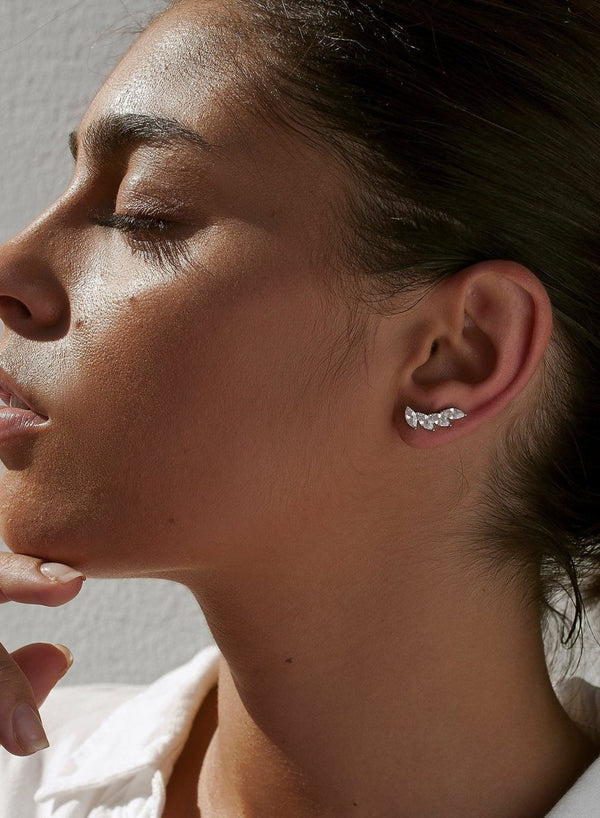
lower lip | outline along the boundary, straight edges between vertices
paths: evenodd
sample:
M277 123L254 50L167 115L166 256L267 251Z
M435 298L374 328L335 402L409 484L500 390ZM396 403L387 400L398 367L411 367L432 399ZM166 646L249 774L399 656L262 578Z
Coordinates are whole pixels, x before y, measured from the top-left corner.
M20 438L25 437L29 437L39 432L49 422L48 418L43 417L30 410L14 408L12 407L0 406L0 444Z

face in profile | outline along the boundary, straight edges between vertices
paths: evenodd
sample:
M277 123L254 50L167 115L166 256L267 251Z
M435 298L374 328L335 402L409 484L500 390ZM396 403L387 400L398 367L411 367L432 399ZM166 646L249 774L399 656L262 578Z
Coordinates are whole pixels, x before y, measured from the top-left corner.
M347 349L349 311L332 286L336 215L343 202L344 178L331 160L299 136L254 114L251 94L230 66L218 3L188 4L170 10L139 39L95 98L71 141L77 162L69 189L34 223L2 248L0 255L5 325L0 361L30 404L49 419L32 433L1 442L0 453L6 465L0 492L4 539L14 550L80 567L93 575L165 575L198 567L270 559L303 536L305 541L345 509L348 439L361 440L358 418L368 399L368 387L357 375L362 355Z

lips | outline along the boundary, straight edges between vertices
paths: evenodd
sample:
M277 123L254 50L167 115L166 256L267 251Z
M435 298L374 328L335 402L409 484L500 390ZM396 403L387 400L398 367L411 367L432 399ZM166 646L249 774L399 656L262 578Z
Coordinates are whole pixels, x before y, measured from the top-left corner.
M40 431L48 423L49 418L43 411L16 381L4 370L0 367L0 451L2 453L6 444L15 444L23 438L28 438Z
M48 420L48 416L43 413L38 407L34 405L33 400L28 396L23 388L4 370L0 366L0 409L3 409L2 404L11 408L31 412L44 420Z
M11 408L15 408L27 410L36 412L31 406L19 398L15 394L2 390L0 393L0 409L3 404Z

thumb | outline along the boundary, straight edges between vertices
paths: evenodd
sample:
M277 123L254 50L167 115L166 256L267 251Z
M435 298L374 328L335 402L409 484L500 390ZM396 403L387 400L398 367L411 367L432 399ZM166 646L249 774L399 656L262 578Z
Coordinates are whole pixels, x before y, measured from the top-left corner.
M31 686L34 698L38 707L42 704L51 690L70 668L73 662L72 654L66 646L43 643L35 643L23 647L15 651L11 655L13 659L27 678Z

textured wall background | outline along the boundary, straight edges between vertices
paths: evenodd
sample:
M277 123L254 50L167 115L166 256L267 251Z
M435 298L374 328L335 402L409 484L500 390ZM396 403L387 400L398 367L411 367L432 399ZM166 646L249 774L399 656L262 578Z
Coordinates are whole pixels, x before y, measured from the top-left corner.
M21 229L61 192L71 176L72 162L67 146L67 134L75 128L90 99L140 28L166 4L157 0L61 0L0 0L0 242ZM180 663L212 640L195 602L186 590L171 583L150 580L128 581L87 581L79 597L64 608L50 609L10 604L0 606L0 640L10 649L35 640L67 643L75 655L75 663L65 682L106 681L147 682Z

